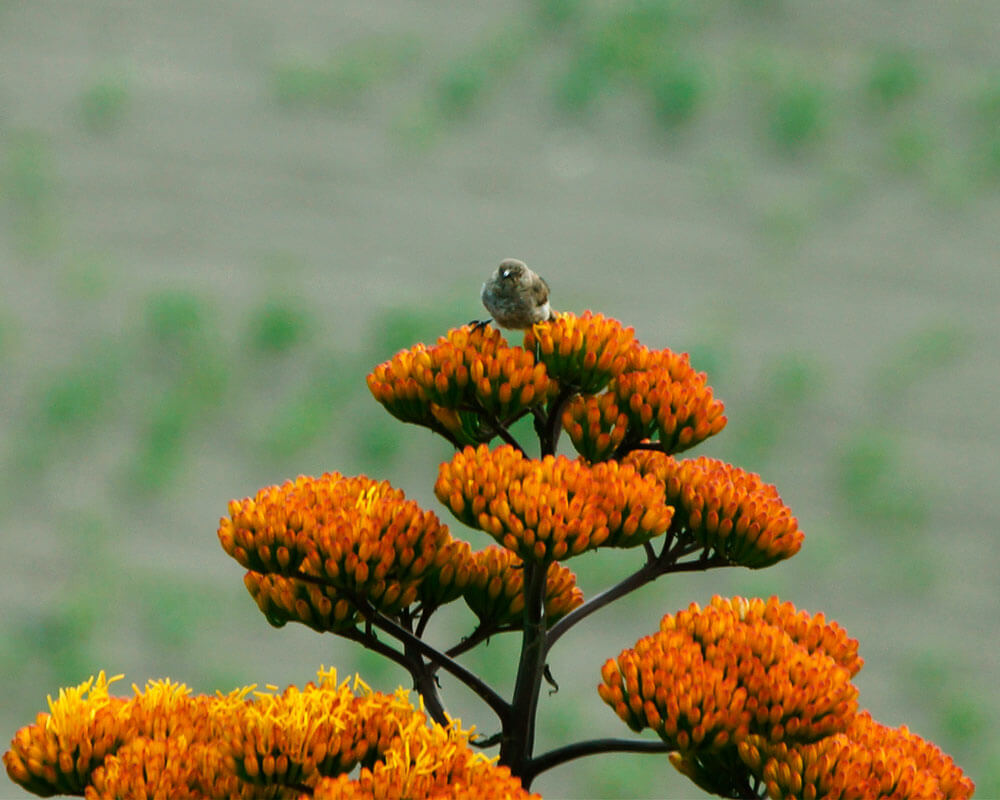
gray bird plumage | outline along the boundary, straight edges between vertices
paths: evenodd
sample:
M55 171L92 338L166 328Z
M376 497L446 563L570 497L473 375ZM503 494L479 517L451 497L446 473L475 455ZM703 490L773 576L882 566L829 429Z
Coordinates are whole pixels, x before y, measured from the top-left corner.
M549 303L549 288L545 280L535 273L522 261L510 258L503 261L482 288L481 293L482 302L499 326L510 329L525 329L536 323L553 319L555 313Z

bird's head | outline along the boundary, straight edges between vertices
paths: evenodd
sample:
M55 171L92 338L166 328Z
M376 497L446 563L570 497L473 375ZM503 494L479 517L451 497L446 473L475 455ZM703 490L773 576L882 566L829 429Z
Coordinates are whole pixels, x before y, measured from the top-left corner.
M527 267L525 263L517 259L510 258L502 261L498 268L498 276L503 280L510 280L516 282L525 274Z

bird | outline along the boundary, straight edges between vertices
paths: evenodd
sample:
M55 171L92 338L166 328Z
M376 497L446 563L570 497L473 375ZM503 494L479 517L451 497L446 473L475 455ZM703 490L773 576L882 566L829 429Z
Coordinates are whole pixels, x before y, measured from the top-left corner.
M503 260L482 288L481 297L483 304L500 327L508 329L526 329L537 323L554 319L556 313L549 305L549 287L544 279L531 270L524 262L513 258Z

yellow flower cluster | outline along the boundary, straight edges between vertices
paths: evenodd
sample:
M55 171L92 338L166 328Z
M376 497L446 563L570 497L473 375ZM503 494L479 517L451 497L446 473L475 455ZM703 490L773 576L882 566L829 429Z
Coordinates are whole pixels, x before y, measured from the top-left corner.
M772 743L759 736L751 736L739 745L739 755L751 773L762 780L770 797L779 800L965 800L974 794L974 783L939 748L911 732L905 727L891 728L874 721L867 711L856 716L844 733L828 737L812 744Z
M322 683L317 687L310 684L301 692L292 688L277 696L260 695L233 729L233 735L220 748L239 776L258 785L310 786L313 798L418 798L471 796L525 798L534 797L521 788L520 781L482 755L475 753L468 744L469 731L463 731L456 720L446 727L428 722L424 713L414 708L405 689L390 695L373 692L356 680L357 694L348 689L346 681L337 685L335 673L321 673ZM356 779L348 776L357 763L363 766Z
M469 577L467 566L470 549L467 543L456 541L433 513L426 511L384 481L328 473L316 478L301 476L293 481L260 490L255 497L229 503L230 517L221 519L218 535L224 550L250 571L245 579L249 591L273 625L295 619L319 630L341 630L354 624L357 610L352 599L361 597L383 613L394 614L419 599L435 605L459 598Z
M611 379L622 373L628 365L628 355L634 341L634 329L624 328L617 320L587 311L581 316L565 313L548 322L538 323L526 330L524 344L547 369L548 375L562 386L568 386L583 394L592 394L603 389Z
M408 723L400 724L398 736L382 760L371 767L364 767L355 780L346 775L320 780L312 793L313 800L451 800L455 798L476 798L480 800L541 800L540 795L530 793L523 788L519 779L512 776L508 768L496 765L493 760L471 750L467 743L468 732L462 731L456 721L446 728L438 725L428 727L417 716Z
M541 460L529 459L508 444L491 451L483 444L478 449L467 447L441 466L434 493L463 523L483 530L522 559L543 562L564 559L600 546L629 547L640 545L668 529L673 509L665 503L662 486L651 476L642 477L633 467L609 462L591 466L579 460L548 456Z
M321 781L311 795L314 800L454 800L458 798L474 798L478 800L540 800L541 796L524 790L519 779L512 776L508 768L476 760L464 751L459 751L445 759L438 760L420 770L393 768L380 763L373 771L363 767L358 778L353 780L344 775Z
M420 343L376 367L366 379L374 398L392 414L403 421L445 431L459 444L475 444L489 440L497 434L496 425L506 425L530 407L544 403L558 387L550 379L543 364L537 363L532 353L524 348L510 347L498 330L489 326L465 326L451 331L430 348Z
M625 461L634 465L641 474L655 476L665 487L667 501L674 507L674 529L684 529L698 544L722 556L731 563L753 568L766 567L797 554L804 538L790 510L782 502L775 486L763 483L759 476L719 460L705 457L681 460L654 451L634 451Z
M359 764L371 766L398 742L401 730L424 725L425 716L413 708L404 689L390 695L370 691L356 680L357 695L347 680L337 683L335 672L320 672L320 684L309 683L301 691L292 685L280 694L257 693L254 702L246 705L236 723L218 734L217 748L234 774L247 783L263 786L291 786L312 785L321 777L348 773Z
M43 796L54 794L84 795L92 800L115 798L174 797L250 797L234 774L225 768L212 743L218 717L242 705L246 689L224 697L192 696L186 686L168 680L148 682L143 691L133 685L135 696L128 700L107 695L108 682L102 673L77 687L62 690L58 700L50 700L50 714L40 714L35 724L18 730L4 759L9 778L30 791Z
M857 691L851 682L852 672L842 661L854 664L849 655L852 649L840 629L810 633L809 621L791 614L789 606L716 597L705 610L694 604L686 611L662 619L660 632L644 638L603 666L600 695L634 731L649 727L683 756L700 752L716 753L734 748L753 733L772 741L810 742L843 730L857 711ZM790 615L797 619L790 632L780 623Z
M522 624L522 614L525 603L523 562L511 551L494 545L472 554L472 575L464 595L467 604L483 624L492 627L509 626L520 628ZM567 568L556 562L549 564L546 580L545 607L547 621L551 623L564 616L583 602L583 593L576 584L575 575Z
M108 695L109 684L122 676L108 680L103 672L78 686L60 690L58 700L48 699L50 712L38 714L34 725L24 727L17 731L3 759L10 779L33 793L45 796L56 794L81 794L89 780L92 770L119 747L123 740L121 721L125 701Z
M414 708L405 689L389 695L371 691L358 680L338 682L336 672L320 670L318 682L276 693L260 692L250 699L251 686L224 696L192 696L185 686L168 681L150 682L130 700L109 697L105 675L62 693L48 714L40 714L36 724L19 730L3 759L12 780L38 795L65 794L85 795L90 800L131 800L155 798L260 800L297 797L306 787L316 787L316 797L372 797L372 787L382 787L380 796L402 798L462 796L465 787L476 796L529 798L517 779L468 747L468 734L456 722L447 727L428 723L425 713ZM364 768L359 779L346 777L359 763Z

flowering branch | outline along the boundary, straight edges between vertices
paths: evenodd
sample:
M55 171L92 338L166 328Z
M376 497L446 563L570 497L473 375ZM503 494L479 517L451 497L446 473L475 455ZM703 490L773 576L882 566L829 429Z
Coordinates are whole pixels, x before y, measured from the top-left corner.
M245 569L244 584L269 622L278 628L291 621L359 643L406 669L423 703L415 709L404 689L385 696L324 671L304 688L192 698L185 686L152 682L132 700L110 697L104 676L63 692L36 723L19 731L4 758L11 779L38 795L84 794L93 800L122 797L256 798L309 794L316 800L466 796L540 800L528 790L538 774L580 757L613 752L655 753L704 791L729 798L876 798L968 800L974 785L946 755L904 728L889 729L858 710L858 645L839 626L776 599L721 598L662 617L656 630L603 664L597 694L634 733L652 729L659 741L604 738L576 741L534 756L535 733L547 655L566 632L604 607L666 574L730 567L765 568L798 553L804 536L775 489L758 476L716 459L676 457L724 428L723 406L684 354L644 347L619 322L590 314L562 314L526 330L523 347L511 346L496 329L480 325L456 328L430 347L419 344L376 367L367 379L373 395L396 418L438 432L458 450L439 470L434 494L458 521L489 536L495 544L477 551L396 488L364 476L302 476L231 504L217 531L222 548ZM565 562L584 552L611 547L643 549L646 561L632 573L587 601ZM455 659L496 634L520 630L521 644L510 702ZM484 739L449 718L437 678L442 669L470 689L499 717L500 732ZM468 636L443 653L424 638L435 610L461 598L479 622ZM508 428L531 413L542 457L530 459ZM580 458L555 453L563 428ZM500 744L498 764L473 751Z

